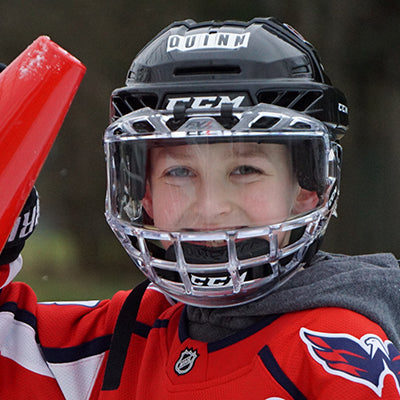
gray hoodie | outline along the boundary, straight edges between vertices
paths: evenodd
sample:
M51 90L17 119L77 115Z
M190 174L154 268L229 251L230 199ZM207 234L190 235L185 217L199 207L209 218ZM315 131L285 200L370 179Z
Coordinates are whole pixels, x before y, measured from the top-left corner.
M349 309L361 314L380 325L393 343L400 349L400 270L398 262L392 254L379 254L356 256L350 256L331 254L320 251L316 254L308 267L298 272L278 289L272 293L254 302L239 306L229 308L209 309L187 306L188 327L190 336L195 339L203 341L216 341L247 327L268 315L285 313L320 307L339 307Z

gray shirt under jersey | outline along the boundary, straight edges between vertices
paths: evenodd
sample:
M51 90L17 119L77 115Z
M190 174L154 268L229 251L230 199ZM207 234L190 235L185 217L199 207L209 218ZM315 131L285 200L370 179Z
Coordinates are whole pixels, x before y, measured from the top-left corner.
M259 300L243 305L229 308L209 309L187 306L187 312L189 333L192 338L208 342L221 339L253 324L268 315L285 313L320 307L340 307L352 310L365 316L381 326L391 341L400 349L400 270L398 262L392 254L379 254L355 256L336 255L319 251L308 267L298 272L277 290Z

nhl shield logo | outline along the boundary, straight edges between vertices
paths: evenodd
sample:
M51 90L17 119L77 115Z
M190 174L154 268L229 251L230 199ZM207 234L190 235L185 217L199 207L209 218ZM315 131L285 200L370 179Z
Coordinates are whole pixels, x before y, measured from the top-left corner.
M175 365L174 369L177 375L182 375L186 374L191 371L197 358L199 355L197 351L197 350L190 348L186 347L186 349L182 351L179 358L175 364Z

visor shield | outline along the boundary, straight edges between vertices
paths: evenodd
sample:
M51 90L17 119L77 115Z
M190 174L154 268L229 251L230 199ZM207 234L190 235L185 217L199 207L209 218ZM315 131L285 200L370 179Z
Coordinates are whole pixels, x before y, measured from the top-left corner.
M267 293L291 275L302 263L307 250L323 233L336 204L339 163L337 146L330 141L326 127L319 121L283 108L261 104L251 108L235 110L227 117L218 110L210 111L189 110L178 118L173 112L145 109L126 115L110 125L105 134L105 149L107 161L108 185L106 204L106 216L111 227L138 267L166 293L189 304L211 307L220 307L247 302Z

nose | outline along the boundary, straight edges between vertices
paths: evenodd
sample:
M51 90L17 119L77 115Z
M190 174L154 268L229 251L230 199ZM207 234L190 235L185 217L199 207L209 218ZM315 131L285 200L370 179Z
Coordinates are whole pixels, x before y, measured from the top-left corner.
M206 182L202 182L196 190L195 209L195 213L198 217L199 222L203 229L215 229L221 227L225 227L229 225L228 219L231 216L234 209L234 200L230 191L226 184L217 180L209 180Z

